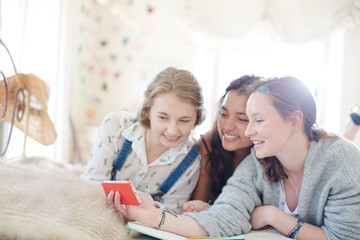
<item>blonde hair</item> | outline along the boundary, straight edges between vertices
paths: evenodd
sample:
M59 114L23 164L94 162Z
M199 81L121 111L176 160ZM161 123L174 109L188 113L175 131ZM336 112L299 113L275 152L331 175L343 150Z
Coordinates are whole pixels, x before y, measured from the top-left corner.
M149 115L150 110L153 105L155 99L158 95L171 92L175 94L178 98L195 106L196 108L197 115L194 127L200 125L205 118L205 110L203 106L203 99L202 90L197 80L189 71L177 69L172 67L169 67L157 74L154 80L148 85L146 90L144 94L145 98L141 108L138 114L138 120L142 126L146 128L150 128L150 124Z

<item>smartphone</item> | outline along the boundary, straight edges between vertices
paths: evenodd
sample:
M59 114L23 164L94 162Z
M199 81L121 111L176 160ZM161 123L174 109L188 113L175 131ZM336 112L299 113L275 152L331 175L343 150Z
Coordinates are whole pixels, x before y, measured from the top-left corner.
M121 197L121 203L127 205L138 205L142 202L132 182L130 181L105 181L101 183L103 184L102 185L106 195L110 194L111 189L114 193L117 191L120 193Z

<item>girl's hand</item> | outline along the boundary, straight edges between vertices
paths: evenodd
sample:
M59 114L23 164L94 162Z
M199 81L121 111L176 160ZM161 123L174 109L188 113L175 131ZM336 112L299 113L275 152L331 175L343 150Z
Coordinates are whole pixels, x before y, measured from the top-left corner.
M190 212L198 212L202 211L207 210L210 208L210 205L200 200L192 200L194 201L189 201L185 203L184 203L182 208L183 212L181 213Z
M121 204L121 196L118 191L114 194L112 190L108 195L106 200L108 205L113 207L123 215L126 219L139 221L151 225L153 221L157 220L159 211L156 206L156 204L150 195L139 191L137 191L139 195L141 200L141 204L137 206L133 205L125 205Z

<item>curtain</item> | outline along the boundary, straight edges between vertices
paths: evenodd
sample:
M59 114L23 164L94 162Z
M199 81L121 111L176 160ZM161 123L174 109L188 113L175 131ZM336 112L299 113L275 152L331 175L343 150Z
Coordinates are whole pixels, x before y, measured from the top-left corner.
M219 39L234 38L239 38L251 30L255 26L260 23L268 23L270 27L274 29L276 33L289 43L299 43L328 34L337 27L342 26L349 26L360 23L360 0L354 0L274 0L270 1L266 0L225 0L221 1L213 0L200 0L196 1L189 1L184 9L183 16L188 25L189 29L210 35Z

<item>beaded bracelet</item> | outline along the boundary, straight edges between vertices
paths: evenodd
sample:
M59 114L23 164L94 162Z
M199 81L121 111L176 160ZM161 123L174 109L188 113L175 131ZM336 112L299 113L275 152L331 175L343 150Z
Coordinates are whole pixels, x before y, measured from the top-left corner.
M297 236L298 232L303 224L304 223L304 219L298 219L298 220L295 226L292 231L289 232L288 237L292 239L296 239L296 234Z
M168 213L176 217L177 217L177 215L167 210L161 210L162 214L162 217L160 222L158 226L156 227L155 228L155 229L159 229L165 222L166 217L166 213Z
M290 236L296 229L299 223L299 220L298 220L294 228L287 234L288 236L289 238Z

